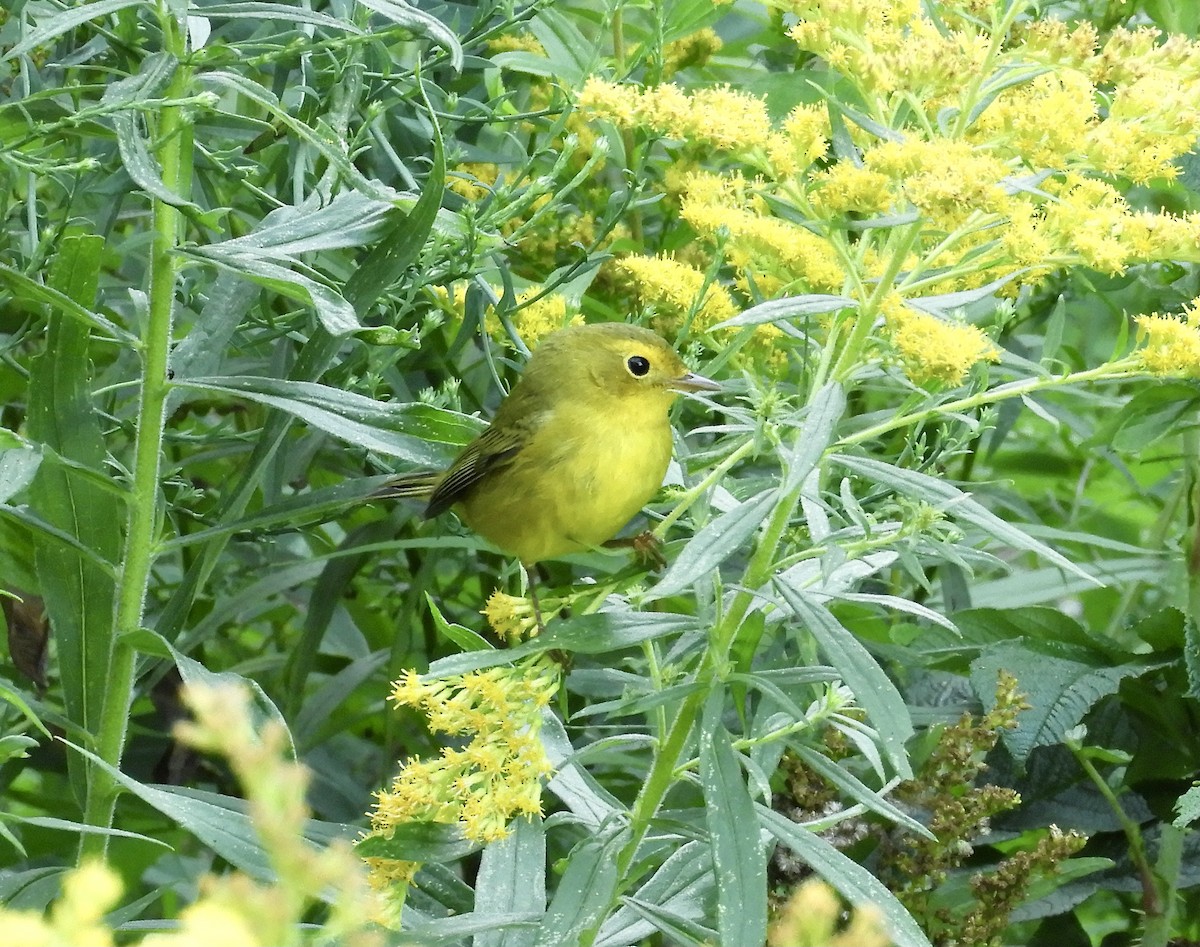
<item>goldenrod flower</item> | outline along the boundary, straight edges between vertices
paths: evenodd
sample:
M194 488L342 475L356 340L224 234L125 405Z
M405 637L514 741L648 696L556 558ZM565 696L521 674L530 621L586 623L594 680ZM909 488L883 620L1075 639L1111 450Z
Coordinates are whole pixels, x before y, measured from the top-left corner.
M1195 303L1185 311L1184 318L1155 314L1138 316L1135 320L1140 330L1139 336L1144 339L1143 346L1134 353L1143 369L1155 375L1168 376L1200 377L1200 314Z
M655 307L657 318L652 322L655 330L669 335L681 327L685 318L694 311L693 327L701 331L736 314L738 308L725 289L714 282L705 287L705 274L691 266L666 256L631 255L615 262L616 269L631 281L641 301Z
M938 383L952 385L960 384L971 367L980 361L998 361L999 353L986 334L976 327L965 323L948 321L914 310L892 296L892 304L885 305L886 321L892 343L899 354L909 378L918 384Z
M447 748L434 760L408 760L388 791L378 793L372 820L374 834L387 836L394 826L415 821L458 823L467 837L485 843L505 837L512 818L540 813L541 781L553 771L539 738L543 709L553 698L560 684L561 668L550 658L541 656L519 665L489 669L443 679L422 680L411 671L395 685L392 698L396 703L417 708L427 715L432 730L470 738L461 748ZM415 865L372 859L372 872L391 878L409 879Z

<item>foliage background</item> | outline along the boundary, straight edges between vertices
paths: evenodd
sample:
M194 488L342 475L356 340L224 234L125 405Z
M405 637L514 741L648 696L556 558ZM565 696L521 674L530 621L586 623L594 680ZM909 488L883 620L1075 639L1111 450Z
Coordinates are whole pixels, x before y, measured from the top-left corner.
M1168 64L1178 79L1129 123L1183 145L1142 175L1097 167L1097 151L1054 151L1069 114L1021 105L1051 142L1030 174L1070 239L1030 262L995 233L1016 233L1014 200L982 188L966 199L975 165L958 167L939 204L917 202L919 165L900 177L907 212L873 206L882 184L834 202L826 186L890 127L948 146L956 115L971 140L1005 91L1033 87L1041 69L928 79L886 95L786 35L798 16L835 21L851 2L764 7L743 2L308 5L44 1L11 4L0 32L7 73L0 108L3 453L0 454L0 558L7 587L0 826L5 910L46 915L68 941L90 924L122 929L125 940L160 926L181 941L235 925L247 943L400 936L369 925L396 921L417 939L475 943L762 943L772 904L815 873L851 904L875 906L895 943L1155 944L1198 937L1194 381L1151 378L1134 315L1178 312L1196 296L1194 52ZM547 565L545 587L571 609L518 654L495 650L480 610L496 588L520 595L519 575L503 558L451 522L423 523L411 507L364 502L392 471L442 465L480 428L526 352L549 327L630 317L668 335L723 395L677 409L679 463L653 510L669 560L665 575L603 553ZM400 761L441 751L420 714L387 703L390 683L410 667L445 677L550 651L570 655L564 690L539 723L553 762L565 767L543 798L546 819L518 820L514 835L483 847L469 824L402 825L371 853L425 864L410 886L392 884L388 909L372 906L355 860L334 841L357 838ZM926 5L942 28L1015 44L1034 17L1094 24L1100 43L1122 27L1152 26L1194 38L1197 12L1184 2ZM769 126L820 115L828 148L789 172L770 142L748 139L751 101L717 94L709 114L671 103L634 106L588 78L760 97ZM875 288L913 271L910 254L965 226L946 267L909 292L949 326L969 353L940 363L943 336L904 346L903 318ZM1126 237L1138 213L1173 215L1150 251L1134 251L1072 195L1064 167L1121 195ZM246 682L251 703L176 742L180 686ZM734 174L754 193L707 230L686 174ZM830 943L840 903L802 887L797 916L817 925L776 935L778 943ZM836 285L824 285L806 252L813 232L842 244ZM100 857L122 882L64 873ZM872 4L903 24L909 4ZM946 205L982 212L947 225ZM1112 114L1116 93L1098 93L1098 115Z

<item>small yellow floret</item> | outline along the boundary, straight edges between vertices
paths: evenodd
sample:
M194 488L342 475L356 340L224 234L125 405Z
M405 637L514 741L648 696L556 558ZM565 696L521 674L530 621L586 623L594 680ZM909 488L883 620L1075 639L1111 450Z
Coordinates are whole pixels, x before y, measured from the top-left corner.
M1000 353L981 329L965 323L947 321L905 306L889 306L886 319L892 342L901 358L909 378L918 384L939 383L954 385L960 384L971 367L981 361L997 361Z
M1192 308L1185 319L1157 314L1137 316L1135 320L1145 341L1136 354L1143 368L1153 374L1163 376L1200 377L1200 321L1197 317L1197 310Z

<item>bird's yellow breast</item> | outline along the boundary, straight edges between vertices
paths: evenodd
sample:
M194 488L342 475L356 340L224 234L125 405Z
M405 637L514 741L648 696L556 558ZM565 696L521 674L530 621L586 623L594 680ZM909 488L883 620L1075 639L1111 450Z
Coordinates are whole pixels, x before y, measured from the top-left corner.
M671 454L671 434L667 413L671 396L615 398L598 419L595 404L557 403L532 423L530 436L501 476L483 479L463 500L460 507L466 524L501 549L528 563L592 548L614 537L645 505L663 481Z

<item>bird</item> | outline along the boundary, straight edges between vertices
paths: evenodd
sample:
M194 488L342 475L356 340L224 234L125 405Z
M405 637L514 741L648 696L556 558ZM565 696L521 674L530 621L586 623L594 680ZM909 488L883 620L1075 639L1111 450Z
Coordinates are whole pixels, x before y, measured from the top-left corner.
M690 370L664 338L646 328L626 323L597 323L562 328L546 336L535 349L517 383L500 404L490 425L468 444L446 470L408 474L387 483L374 495L381 498L414 497L426 499L425 518L433 518L454 507L469 528L521 563L529 579L534 608L538 611L531 570L535 563L594 548L612 540L645 505L662 484L673 451L668 409L681 392L720 391L721 385Z

